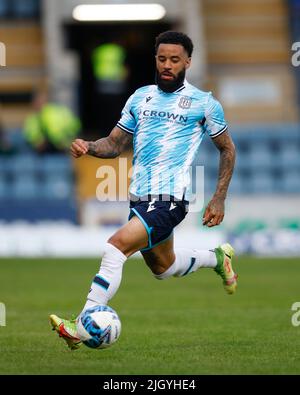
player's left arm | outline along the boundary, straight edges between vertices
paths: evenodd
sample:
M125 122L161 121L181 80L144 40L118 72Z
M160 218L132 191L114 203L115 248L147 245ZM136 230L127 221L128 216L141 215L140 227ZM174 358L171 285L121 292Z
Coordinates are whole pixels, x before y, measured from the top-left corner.
M228 132L226 131L212 140L219 150L220 154L219 173L217 186L216 191L207 206L203 216L203 225L207 225L209 227L215 226L220 224L224 218L225 202L227 192L231 178L233 173L235 161L235 147L233 142Z

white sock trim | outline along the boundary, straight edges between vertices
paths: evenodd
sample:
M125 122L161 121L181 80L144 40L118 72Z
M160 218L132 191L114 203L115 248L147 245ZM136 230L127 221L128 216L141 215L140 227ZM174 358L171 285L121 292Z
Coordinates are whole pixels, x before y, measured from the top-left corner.
M169 277L174 275L177 269L176 260L175 260L171 266L164 272L160 274L154 274L154 277L159 280L163 280Z
M116 254L120 256L120 258L127 260L127 256L124 254L116 247L112 244L110 243L106 243L105 246L104 253L103 255L111 250L114 254Z
M173 264L164 272L158 275L154 275L156 279L162 280L167 278L171 276L178 277L182 277L194 272L200 268L206 267L209 268L214 268L217 263L215 252L210 250L199 250L182 248L175 250L176 257Z

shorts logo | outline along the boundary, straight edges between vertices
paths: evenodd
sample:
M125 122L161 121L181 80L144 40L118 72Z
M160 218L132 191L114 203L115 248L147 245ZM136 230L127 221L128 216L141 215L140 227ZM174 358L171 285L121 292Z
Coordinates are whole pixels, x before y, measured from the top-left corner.
M183 109L189 109L191 107L192 99L188 97L185 96L181 98L179 102L178 106Z
M156 199L157 198L153 198L151 202L149 202L149 205L147 211L148 212L152 211L156 209L154 206Z
M177 206L172 202L171 202L169 210L170 211L176 208Z

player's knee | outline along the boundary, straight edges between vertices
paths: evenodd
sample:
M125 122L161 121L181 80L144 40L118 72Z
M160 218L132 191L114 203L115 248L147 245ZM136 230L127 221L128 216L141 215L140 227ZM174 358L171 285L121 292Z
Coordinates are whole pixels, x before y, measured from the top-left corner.
M128 257L130 256L138 250L134 245L129 244L127 238L122 237L122 235L114 235L108 239L107 243L111 244Z
M126 252L126 247L124 241L120 236L118 236L112 235L107 241L107 242L115 247L120 251L124 253Z

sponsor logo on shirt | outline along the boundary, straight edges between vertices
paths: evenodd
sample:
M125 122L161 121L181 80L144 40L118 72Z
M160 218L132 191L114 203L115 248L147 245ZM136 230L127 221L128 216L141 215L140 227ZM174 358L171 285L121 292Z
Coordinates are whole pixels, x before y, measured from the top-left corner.
M171 113L171 112L162 111L148 110L147 109L143 111L142 112L143 117L159 118L165 119L169 121L178 123L185 124L188 122L188 117L183 115Z

